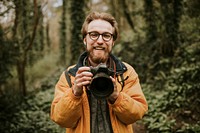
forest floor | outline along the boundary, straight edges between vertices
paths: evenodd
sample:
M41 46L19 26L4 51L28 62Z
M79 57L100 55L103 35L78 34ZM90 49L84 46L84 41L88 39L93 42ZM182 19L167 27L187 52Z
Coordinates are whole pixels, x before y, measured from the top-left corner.
M147 132L145 126L143 124L139 123L134 123L133 125L134 133L146 133Z

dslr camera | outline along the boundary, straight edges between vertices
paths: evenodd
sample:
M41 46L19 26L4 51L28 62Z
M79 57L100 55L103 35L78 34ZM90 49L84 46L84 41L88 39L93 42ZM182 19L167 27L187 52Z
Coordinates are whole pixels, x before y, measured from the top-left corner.
M100 64L96 67L91 67L90 73L91 72L93 75L93 77L89 86L89 88L91 92L94 96L95 97L98 99L104 99L108 97L114 90L114 86L112 81L110 77L110 76L114 76L114 71L108 68L107 67L105 64Z

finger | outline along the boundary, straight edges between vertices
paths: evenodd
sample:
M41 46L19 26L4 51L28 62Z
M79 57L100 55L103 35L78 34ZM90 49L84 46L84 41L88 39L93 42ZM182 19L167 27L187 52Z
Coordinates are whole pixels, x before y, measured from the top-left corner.
M82 74L77 74L75 78L75 79L77 83L87 81L91 81L92 79L92 74L90 73L80 73Z
M92 79L92 77L91 77L83 76L85 77L78 78L78 77L74 80L76 80L76 84L77 83L88 81L90 82Z
M82 67L77 71L75 79L76 78L80 78L86 76L87 77L91 77L94 75L88 70L91 68L87 67Z
M82 76L91 77L94 75L90 72L88 71L83 71L81 74Z
M110 77L113 83L115 83L116 82L115 77L114 79L111 75Z
M77 74L79 74L85 71L89 71L90 69L90 67L89 67L83 66L85 67L80 67L77 72Z
M110 77L113 83L115 89L117 87L116 83L116 79L111 76Z
M84 77L80 76L82 77L77 76L75 79L75 84L79 87L83 87L81 86L87 85L91 82L92 78L91 76L87 77L89 76L82 76Z
M82 82L76 82L76 87L79 88L83 88L83 86L87 86L90 82L91 81L84 81Z
M90 84L90 81L83 81L85 82L81 82L82 87L83 86L88 86L86 85Z

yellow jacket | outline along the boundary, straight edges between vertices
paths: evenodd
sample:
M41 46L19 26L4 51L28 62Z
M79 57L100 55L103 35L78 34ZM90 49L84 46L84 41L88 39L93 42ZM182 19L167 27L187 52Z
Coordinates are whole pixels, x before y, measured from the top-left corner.
M132 124L143 117L143 116L148 109L148 106L140 85L137 73L135 71L129 64L123 63L127 70L123 73L124 77L128 77L126 81L122 90L121 84L117 82L117 87L121 93L117 99L114 104L109 104L110 117L113 130L114 133L133 133ZM55 122L61 126L66 128L66 133L90 133L90 111L89 104L87 96L85 89L83 95L79 97L75 96L72 92L72 88L70 88L66 79L64 72L63 72L59 80L56 85L55 90L55 94L54 99L51 106L51 119ZM70 75L71 81L73 85L75 79L73 75Z

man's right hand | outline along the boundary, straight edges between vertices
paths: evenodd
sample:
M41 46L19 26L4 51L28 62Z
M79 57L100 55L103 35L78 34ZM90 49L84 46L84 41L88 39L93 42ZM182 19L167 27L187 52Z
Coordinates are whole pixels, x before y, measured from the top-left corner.
M89 67L83 66L85 67L80 67L77 72L75 78L73 89L73 92L75 96L81 96L83 93L83 86L87 86L91 82L93 75L90 71L90 67Z

